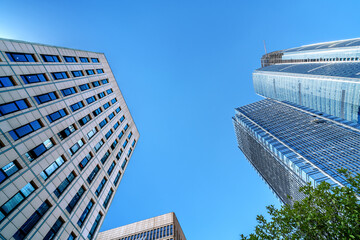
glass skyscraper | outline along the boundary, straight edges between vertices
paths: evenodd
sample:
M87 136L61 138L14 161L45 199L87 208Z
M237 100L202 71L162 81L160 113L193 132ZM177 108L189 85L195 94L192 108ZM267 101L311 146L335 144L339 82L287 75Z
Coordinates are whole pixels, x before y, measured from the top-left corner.
M236 114L233 119L239 147L249 161L268 184L282 202L291 204L295 200L299 200L303 197L298 191L299 187L309 182L314 185L322 181L326 181L333 185L343 185L347 184L343 176L336 171L340 168L345 168L354 173L360 172L360 61L360 39L347 40L316 44L269 53L262 57L262 68L256 70L253 74L255 92L267 99L236 109ZM291 196L292 200L286 197Z

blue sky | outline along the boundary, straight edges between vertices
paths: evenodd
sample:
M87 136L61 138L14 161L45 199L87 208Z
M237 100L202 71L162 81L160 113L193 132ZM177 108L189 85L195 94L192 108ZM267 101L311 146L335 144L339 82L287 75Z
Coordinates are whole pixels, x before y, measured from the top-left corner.
M360 19L359 15L360 1L305 0L299 1L179 0L59 1L36 1L0 0L0 37L30 41L105 53L133 116L141 135L139 142L101 229L106 230L173 211L177 216L188 239L230 239L239 239L239 233L250 234L256 223L256 215L265 212L265 206L271 204L279 205L272 193L243 156L237 146L231 118L235 108L262 99L254 93L251 76L253 70L260 67L260 57L264 54L263 41L265 39L268 51L283 49L311 43L359 37Z

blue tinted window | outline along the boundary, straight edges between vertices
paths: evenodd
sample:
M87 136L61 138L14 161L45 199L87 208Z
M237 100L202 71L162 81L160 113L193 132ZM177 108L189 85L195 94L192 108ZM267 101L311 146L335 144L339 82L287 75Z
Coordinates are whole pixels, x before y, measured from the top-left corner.
M76 92L75 88L73 87L70 88L62 89L61 92L62 93L64 97L70 95L75 94Z
M78 121L81 126L85 125L85 124L91 120L91 118L89 114L87 115Z
M108 139L113 133L112 129L110 129L105 135L106 139Z
M77 62L76 57L70 56L64 56L65 61L68 62Z
M66 109L62 109L58 111L53 113L46 116L49 122L51 123L67 115L66 111L64 110Z
M119 142L115 139L113 143L111 145L111 149L114 150L116 146L118 143Z
M72 71L72 73L74 77L78 77L83 76L83 72L81 71Z
M128 140L129 139L132 137L133 133L131 131L128 136Z
M86 70L87 75L91 75L95 74L94 70L90 69L88 70Z
M124 130L123 132L122 130L118 136L119 139L121 139L124 134Z
M5 77L0 77L0 88L6 87L15 86L15 82L13 81L12 77L7 77L7 76Z
M124 150L120 149L116 156L117 160L119 160L123 152L123 151Z
M99 125L102 129L107 123L108 122L107 119L105 119L103 120L99 123Z
M115 98L111 100L112 105L113 104L117 102L117 99Z
M109 89L105 91L108 93L106 94L110 94L114 91L112 89Z
M43 154L49 149L54 146L53 141L52 143L51 139L48 139L42 143L31 150L29 152L25 153L25 155L28 159L30 162L34 160Z
M26 237L39 221L45 214L50 208L51 206L46 200L27 220L13 236L15 240L22 240L26 238Z
M136 143L136 140L134 140L132 144L132 147L134 147Z
M91 159L92 159L92 156L90 152L82 159L82 160L78 165L80 170L83 170Z
M30 107L26 101L24 100L26 99L22 99L22 100L15 101L13 102L7 103L0 105L0 116L3 116L17 111L25 109Z
M96 100L95 96L93 96L88 98L87 97L86 102L89 104L96 101Z
M27 84L35 83L40 82L45 82L47 81L45 75L43 74L32 74L30 75L21 75L21 77L24 83Z
M101 192L107 181L108 180L104 177L100 184L99 185L96 191L95 192L96 196L99 196Z
M132 151L131 147L128 151L127 157L128 156L129 157Z
M117 185L119 181L121 176L121 172L119 171L115 178L114 183L115 187Z
M118 127L119 125L119 122L116 122L113 127L114 127L115 131Z
M101 163L104 164L105 164L106 161L110 155L110 153L108 149L107 151L101 159Z
M128 140L124 140L126 141L123 143L123 148L125 148L127 146L128 142Z
M89 240L92 240L96 231L96 230L99 225L100 221L102 217L103 216L99 213L94 222L94 223L89 232L88 237Z
M127 159L125 159L122 164L121 167L123 171L127 163Z
M34 56L33 54L17 53L6 53L10 60L10 61L15 62L34 62L36 61Z
M115 162L112 162L112 163L109 168L107 172L109 176L110 176L115 166Z
M64 220L60 218L54 223L54 224L46 235L43 240L48 240L55 239L55 237L58 232L64 223Z
M75 154L84 144L84 142L81 138L80 140L73 145L73 146L68 149L68 151L70 155L71 156Z
M80 57L80 61L83 62L89 62L89 59L86 57Z
M58 98L55 93L56 92L51 92L49 93L48 93L36 96L34 98L38 104L42 104L50 101L56 100Z
M66 208L66 209L70 214L74 208L81 198L86 190L85 189L82 185L70 202Z
M76 177L74 173L72 171L65 179L63 182L61 182L59 186L54 190L54 194L59 198L60 197L62 193L64 193L67 188L75 178Z
M129 125L127 123L126 126L124 128L125 132L129 127Z
M87 181L90 185L91 183L99 171L100 169L101 168L97 165L90 174L87 179Z
M101 108L96 109L94 112L93 110L93 115L96 117L98 115L102 112Z
M4 181L19 170L19 168L15 162L14 161L9 163L0 169L0 183L2 183ZM0 216L0 220L1 222L1 218Z
M54 80L65 79L69 78L66 72L54 72L52 73L51 73L54 79Z
M99 74L104 73L104 70L102 69L96 69L97 73Z
M110 189L108 194L105 200L104 199L103 207L106 208L107 208L109 202L113 193L113 191L114 190Z
M99 61L99 59L97 58L91 58L91 61L95 63L98 63Z
M102 85L103 84L105 84L109 83L108 79L105 79L101 80Z
M97 87L100 86L100 82L99 81L95 81L93 82L92 83L93 87Z
M43 127L40 121L39 120L35 120L35 121L29 123L13 130L11 131L9 131L9 133L14 140L15 141L37 130Z
M98 152L103 145L104 143L105 142L101 139L94 147L95 152Z
M46 62L59 62L59 60L58 56L54 55L41 55L45 63Z
M108 101L107 103L106 103L103 105L104 109L108 109L106 108L110 107L110 105Z
M123 122L125 120L125 116L124 115L120 118L120 122Z
M63 158L63 157L59 156L61 157L58 158L43 171L40 174L40 175L43 179L45 182L61 165L65 162Z
M74 112L78 110L83 107L84 107L84 105L81 101L79 102L78 102L74 104L73 103L70 107L73 112Z
M81 91L86 91L84 90L90 89L90 88L89 84L82 84L84 85L79 85L79 87Z
M94 204L92 201L92 199L88 204L86 208L79 219L77 223L81 228L82 226L83 225L91 210Z
M1 206L1 208L2 212L6 215L8 215L18 206L32 193L35 191L35 187L32 183L28 183L18 192L5 203Z
M119 106L118 109L117 107L115 111L117 112L115 113L119 113L121 110L121 109Z
M105 96L105 92L102 92L98 94L99 99L103 98Z
M108 116L110 120L116 115L114 113L110 113L112 114L108 114L110 115Z

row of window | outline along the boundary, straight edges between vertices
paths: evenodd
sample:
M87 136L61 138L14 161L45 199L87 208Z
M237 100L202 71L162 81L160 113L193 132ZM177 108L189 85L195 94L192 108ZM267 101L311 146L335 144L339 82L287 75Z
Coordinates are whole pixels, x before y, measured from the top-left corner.
M10 52L6 52L6 54L11 62L39 62L35 54L31 53L22 53ZM88 57L79 57L79 62L76 56L61 56L63 57L65 62L76 62L89 63L90 61ZM44 62L62 62L62 61L59 55L52 55L40 54L41 57ZM99 63L99 59L97 58L90 58L92 63Z
M123 240L128 240L143 239L152 240L161 238L173 235L173 225L169 225L163 227L136 234L123 238L120 239Z

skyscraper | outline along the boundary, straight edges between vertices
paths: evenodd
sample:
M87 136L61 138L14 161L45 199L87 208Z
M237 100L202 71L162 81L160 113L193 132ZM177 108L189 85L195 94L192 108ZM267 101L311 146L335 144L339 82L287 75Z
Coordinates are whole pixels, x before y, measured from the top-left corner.
M333 185L341 186L347 184L343 176L336 171L340 168L345 168L354 173L360 173L360 126L359 122L360 88L360 39L353 39L340 41L310 45L266 54L262 58L262 67L254 72L253 77L255 91L267 99L236 109L236 114L233 118L234 125L239 147L249 161L282 202L290 204L295 200L300 200L304 196L297 190L308 182L315 185L325 180Z
M139 137L138 131L104 54L12 40L0 39L0 190L0 239L93 239L97 234L120 182Z
M187 240L178 221L175 213L171 212L171 213L166 214L144 220L117 228L105 231L99 233L97 240L153 240L157 239L166 240Z

